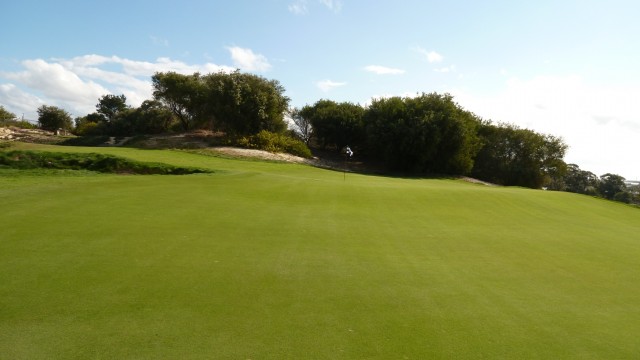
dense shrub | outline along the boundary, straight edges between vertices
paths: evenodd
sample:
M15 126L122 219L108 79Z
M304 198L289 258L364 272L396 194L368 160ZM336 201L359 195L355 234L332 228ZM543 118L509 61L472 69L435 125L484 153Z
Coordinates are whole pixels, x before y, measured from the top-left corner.
M100 126L103 125L98 123L92 122L79 122L76 126L74 133L79 136L84 136L99 135L103 133L104 126Z
M312 157L311 151L309 149L302 141L293 138L287 135L279 133L274 133L264 130L255 135L247 137L243 137L238 140L238 145L246 148L263 150L271 152L283 152L302 157L308 158Z
M78 136L80 137L70 138L65 140L60 143L60 145L71 146L99 146L103 145L109 141L110 137L108 136Z

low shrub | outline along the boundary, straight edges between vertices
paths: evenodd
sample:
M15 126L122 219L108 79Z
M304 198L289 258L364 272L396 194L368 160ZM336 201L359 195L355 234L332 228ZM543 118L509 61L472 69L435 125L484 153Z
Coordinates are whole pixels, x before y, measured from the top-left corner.
M79 136L98 136L104 134L104 125L101 125L95 122L83 122L77 126L75 130L75 134Z
M37 129L38 127L37 125L28 121L24 120L4 120L0 121L0 127L14 127L24 129Z
M238 145L246 148L263 150L271 152L282 152L306 158L311 158L312 156L310 149L301 141L280 133L275 133L264 130L255 135L247 137L243 137L238 140Z
M70 138L63 141L59 143L59 145L74 146L98 146L103 145L109 141L110 136L80 136L78 137Z

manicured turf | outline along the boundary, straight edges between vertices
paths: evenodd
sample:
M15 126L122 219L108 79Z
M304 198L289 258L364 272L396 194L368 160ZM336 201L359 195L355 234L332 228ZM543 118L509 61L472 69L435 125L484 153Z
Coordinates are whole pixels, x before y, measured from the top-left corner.
M132 176L58 172L0 172L0 359L436 359L634 359L640 352L640 209L573 194L473 185L461 181L402 179L346 174L298 165L224 159L180 152L108 148L100 151L133 159L213 169L216 173L179 176ZM21 147L64 151L97 152L96 148L65 148L25 145Z

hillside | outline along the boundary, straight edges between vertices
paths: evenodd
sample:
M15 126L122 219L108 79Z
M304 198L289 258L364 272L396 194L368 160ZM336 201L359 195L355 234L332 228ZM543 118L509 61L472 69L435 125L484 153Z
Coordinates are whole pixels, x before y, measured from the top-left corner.
M0 201L3 205L0 229L0 354L11 359L59 358L248 359L359 359L496 358L633 359L640 351L640 319L637 263L640 258L640 211L625 205L574 194L472 184L458 180L408 179L340 173L299 164L258 161L167 150L143 150L112 147L98 148L21 144L20 148L85 153L98 152L144 161L210 169L214 173L179 176L112 175L47 171L21 173L0 169Z
M202 153L233 158L245 158L306 164L321 168L363 172L378 171L370 166L366 167L360 162L356 161L344 162L342 158L331 152L317 150L314 158L308 159L285 153L275 153L262 150L225 146L219 144L224 142L219 139L220 134L202 130L197 130L193 132L132 137L116 137L104 136L89 138L85 140L74 141L80 139L72 135L58 135L52 132L36 129L22 129L15 127L0 127L0 141L58 145L66 141L91 143L90 146L103 147L126 147L144 149L181 149L198 150Z

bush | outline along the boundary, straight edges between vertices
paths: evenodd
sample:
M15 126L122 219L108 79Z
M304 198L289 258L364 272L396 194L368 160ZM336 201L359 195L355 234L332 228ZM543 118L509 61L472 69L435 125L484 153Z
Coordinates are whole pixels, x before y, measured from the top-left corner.
M37 129L37 125L32 123L25 120L3 120L1 121L0 122L0 127L14 127L24 129Z
M59 143L60 145L69 146L99 146L103 145L109 141L110 137L108 136L78 136L80 137L70 138L65 140Z
M310 149L301 141L280 133L274 133L264 130L255 135L247 137L243 137L238 140L238 145L246 148L263 150L271 152L282 152L306 158L311 158L312 156Z
M93 122L85 122L78 124L75 129L75 134L79 136L100 135L104 132L104 127L97 123Z

